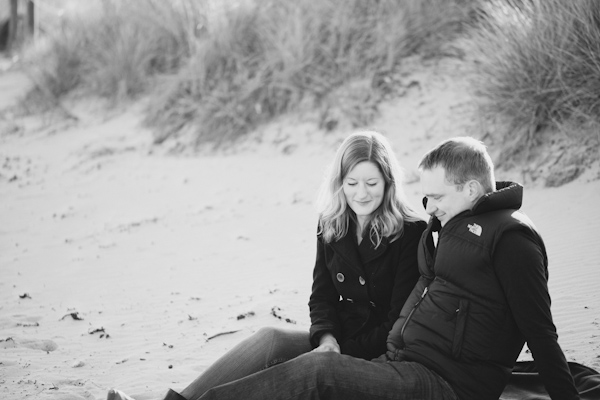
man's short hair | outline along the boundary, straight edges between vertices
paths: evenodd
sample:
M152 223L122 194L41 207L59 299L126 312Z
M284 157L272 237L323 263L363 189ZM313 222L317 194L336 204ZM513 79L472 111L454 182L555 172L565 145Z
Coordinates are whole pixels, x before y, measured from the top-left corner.
M471 180L475 180L479 182L487 192L491 192L495 190L494 166L485 146L482 142L470 137L456 137L444 141L424 155L419 164L419 170L430 170L439 166L444 168L446 180L462 188L464 184Z

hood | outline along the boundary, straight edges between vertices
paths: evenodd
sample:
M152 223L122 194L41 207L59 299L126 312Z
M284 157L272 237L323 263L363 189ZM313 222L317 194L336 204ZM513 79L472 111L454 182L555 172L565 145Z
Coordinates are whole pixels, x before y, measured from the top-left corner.
M523 186L517 183L501 181L503 182L496 182L496 191L487 194L478 200L474 206L472 211L475 215L497 210L506 209L510 209L519 210L522 204L523 192Z

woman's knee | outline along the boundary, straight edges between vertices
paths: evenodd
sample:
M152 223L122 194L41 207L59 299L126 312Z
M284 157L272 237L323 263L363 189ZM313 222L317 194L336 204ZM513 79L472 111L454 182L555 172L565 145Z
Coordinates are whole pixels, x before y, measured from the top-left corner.
M301 342L305 342L309 345L308 333L299 331L287 330L271 327L262 327L254 335L258 340L269 343L275 348L279 346L292 347L296 347Z
M266 365L273 365L288 360L292 359L311 350L308 332L281 329L269 327L259 329L253 336L254 344L258 347L265 349Z
M286 335L281 329L270 327L261 327L252 337L258 342L269 344L273 347L275 347L285 340Z
M254 335L267 338L273 338L281 334L281 329L273 327L261 327Z

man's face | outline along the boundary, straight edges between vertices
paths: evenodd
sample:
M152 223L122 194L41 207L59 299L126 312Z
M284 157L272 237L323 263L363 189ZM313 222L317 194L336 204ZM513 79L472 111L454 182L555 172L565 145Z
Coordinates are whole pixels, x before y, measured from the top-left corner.
M462 190L458 190L459 186L445 180L445 169L439 166L429 170L422 170L420 178L422 191L423 195L427 198L426 212L429 214L438 218L443 226L451 219L462 212L471 209L473 202L469 195L469 188L464 184Z

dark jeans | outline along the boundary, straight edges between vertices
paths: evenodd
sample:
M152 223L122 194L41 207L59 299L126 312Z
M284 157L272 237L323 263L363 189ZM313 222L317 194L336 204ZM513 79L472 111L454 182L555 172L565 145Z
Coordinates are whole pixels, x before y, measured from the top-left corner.
M207 391L212 388L247 377L270 366L296 357L312 350L308 332L277 329L278 328L262 328L254 334L238 344L215 362L201 375L180 393L188 400L197 400Z
M240 379L213 388L200 397L201 400L219 399L274 400L315 400L319 399L342 400L380 400L387 399L404 400L415 399L456 400L457 397L446 381L430 370L418 363L404 361L400 362L368 361L331 352L319 353L311 352Z

